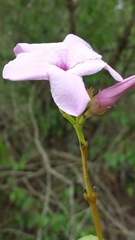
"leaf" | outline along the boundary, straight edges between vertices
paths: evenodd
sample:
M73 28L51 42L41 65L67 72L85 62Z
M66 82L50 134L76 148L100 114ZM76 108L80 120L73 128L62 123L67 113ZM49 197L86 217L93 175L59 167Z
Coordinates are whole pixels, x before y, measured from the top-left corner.
M98 240L98 237L97 236L89 235L84 237L83 237L77 240Z

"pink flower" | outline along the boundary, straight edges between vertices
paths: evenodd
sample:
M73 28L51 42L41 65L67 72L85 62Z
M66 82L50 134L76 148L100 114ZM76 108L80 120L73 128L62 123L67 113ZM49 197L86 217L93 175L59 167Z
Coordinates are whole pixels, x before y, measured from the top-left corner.
M102 57L94 51L89 44L80 38L74 35L70 34L63 40L65 41L58 43L34 44L20 43L14 48L14 52L16 56L16 59L10 62L4 67L3 74L3 78L16 81L23 80L49 80L51 88L51 92L54 100L58 107L67 113L71 115L76 116L80 115L85 109L90 99L83 82L82 76L89 75L93 74L103 69L103 68L110 72L110 73L116 80L121 81L122 77L106 63L101 59Z
M112 86L101 91L97 94L96 98L99 102L99 108L106 107L108 106L113 107L124 95L134 87L135 87L135 75L132 76Z

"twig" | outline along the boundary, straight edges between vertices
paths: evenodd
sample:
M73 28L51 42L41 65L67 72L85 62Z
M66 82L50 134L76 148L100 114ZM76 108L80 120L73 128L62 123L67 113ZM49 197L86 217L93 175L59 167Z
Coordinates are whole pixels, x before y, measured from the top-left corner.
M11 233L15 235L21 235L25 237L28 237L30 239L34 239L35 240L35 237L27 233L21 231L17 229L11 228L0 228L0 232L7 233Z
M110 214L108 210L106 210L106 209L101 202L98 202L98 205L101 211L104 212L105 216L111 221L113 225L121 230L123 234L129 237L131 237L133 238L129 240L134 240L135 234L135 232L132 232L129 230L124 226L115 218Z
M32 108L33 102L34 92L35 88L33 87L31 92L29 100L29 104L28 107L31 120L34 130L34 140L36 147L38 151L42 157L44 169L46 169L48 182L47 187L48 185L48 189L47 189L44 201L43 209L41 215L41 217L45 217L46 213L47 214L49 202L50 196L50 189L51 187L50 182L51 176L49 175L52 175L66 183L66 184L70 186L72 185L72 181L69 180L61 174L56 171L56 170L51 167L50 161L48 155L45 150L42 146L41 142L40 142L38 126L33 112L33 106ZM43 231L40 227L37 232L37 239L35 240L40 240L42 239Z
M69 197L70 211L70 224L71 228L70 226L71 231L69 237L69 239L75 239L75 227L74 229L75 218L74 213L75 215L74 202L74 185L72 184L69 188Z
M67 0L66 3L67 3L67 7L69 12L69 19L70 29L70 33L71 33L75 34L76 30L75 29L75 8L73 0Z
M49 204L51 192L51 182L50 173L47 172L47 183L46 194L44 198L44 202L42 211L41 216L41 218L45 218L45 217L47 213L49 208ZM37 232L37 236L36 240L42 240L43 233L43 229L41 228L39 228Z
M135 20L135 16L133 15L130 20L126 27L125 28L122 36L119 41L119 44L110 61L109 64L114 68L120 57L122 52L126 47L128 43L128 40L130 36L132 27L134 26Z

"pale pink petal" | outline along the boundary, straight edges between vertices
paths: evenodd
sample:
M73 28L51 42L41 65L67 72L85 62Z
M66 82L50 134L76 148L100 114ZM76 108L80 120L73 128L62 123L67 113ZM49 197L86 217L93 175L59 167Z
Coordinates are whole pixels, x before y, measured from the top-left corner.
M71 69L71 73L72 72L81 76L94 74L95 73L99 71L103 68L110 72L110 73L113 77L115 79L118 81L119 81L123 80L121 76L105 62L101 60L102 56L98 54L94 51L93 50L89 44L82 39L72 34L69 34L64 40L65 45L67 46L68 52L67 60L68 64Z
M66 48L64 43L60 42L61 43L37 43L33 44L25 43L19 43L15 46L14 51L15 55L18 55L20 53L30 52L39 51L44 51L48 53L50 50L51 54L53 52L59 53L58 54L62 51L63 53L63 50L66 51ZM66 52L65 53L66 55Z
M46 58L44 56L42 52L36 52L32 53L22 53L17 56L15 60L11 61L6 65L5 66L3 70L3 78L16 81L23 80L40 80L45 79L43 80L48 80L48 76L46 70L50 65L46 62Z
M84 61L87 60L101 59L102 57L102 56L98 54L94 51L93 50L89 44L82 39L77 36L73 35L74 34L70 34L64 39L63 43L64 42L68 50L67 62L68 62L70 68L74 67L75 65Z
M106 65L104 68L105 70L109 71L109 72L112 76L112 77L118 81L122 81L124 79L118 74L120 73L118 73L111 67L107 64Z
M17 55L16 59L10 62L6 65L5 66L3 72L3 76L5 79L14 80L48 80L48 76L46 72L47 68L51 65L55 65L61 68L65 69L67 68L66 63L66 49L64 48L59 48L55 50L57 51L53 51L53 47L52 49L46 47L46 51L37 51L37 50L33 52L21 53Z
M91 75L96 73L100 71L105 67L106 63L100 59L96 59L94 60L87 60L77 64L77 65L70 69L69 72L71 72L75 74L80 76Z
M84 85L82 78L71 73L67 71L63 71L63 70L56 67L57 66L52 66L47 70L50 79L51 91L54 100L57 106L61 109L67 113L71 115L76 116L80 115L85 109L90 99Z
M118 81L120 81L124 79L113 69L105 62L101 59L96 59L94 60L87 60L77 64L77 65L70 69L69 71L75 74L80 76L91 75L96 73L100 71L104 68L104 69L109 71L109 72L113 77L115 79Z
M76 35L72 34L68 34L65 38L63 42L65 42L67 46L72 46L70 45L74 42L79 42L86 46L90 49L92 49L92 48L89 43L88 43L84 40Z

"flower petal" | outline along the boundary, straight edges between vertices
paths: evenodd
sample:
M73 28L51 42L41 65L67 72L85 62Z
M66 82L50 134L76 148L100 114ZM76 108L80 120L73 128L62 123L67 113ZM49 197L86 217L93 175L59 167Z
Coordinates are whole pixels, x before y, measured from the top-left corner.
M85 109L90 99L84 85L82 78L71 73L67 71L63 71L63 70L56 67L57 66L52 66L47 70L50 80L50 82L52 95L57 106L64 111L69 114L75 116L79 116Z
M16 81L23 80L40 80L45 79L43 80L48 80L48 76L46 70L49 66L49 65L46 61L46 59L43 54L42 52L33 52L31 53L22 53L17 56L15 60L11 61L6 65L5 66L3 70L3 78Z
M64 39L64 43L66 44L68 51L67 61L69 66L70 69L71 67L71 72L80 75L78 76L90 75L100 71L103 68L110 72L110 73L113 77L115 79L119 81L123 80L121 76L105 62L100 59L103 57L94 51L93 50L89 44L82 39L72 34L70 34Z
M109 71L109 72L113 77L115 79L118 81L120 81L124 79L113 69L105 62L101 59L96 59L94 60L87 60L77 64L77 65L70 69L69 71L75 74L80 76L91 75L96 73L102 70L103 68Z
M87 60L77 64L77 65L70 69L69 72L73 72L72 73L80 76L91 75L96 73L103 69L105 67L106 63L100 59L96 59L94 60Z
M60 42L61 43L42 43L38 44L38 43L33 44L25 43L19 43L15 46L14 51L15 55L18 55L20 53L32 52L37 51L43 51L47 52L45 51L50 52L48 51L59 53L61 50L62 52L64 48L65 51L66 48L64 43Z
M3 78L11 80L48 80L48 76L46 71L49 66L51 65L55 65L64 69L66 69L66 55L67 51L64 45L59 45L58 43L58 47L57 49L55 44L55 47L53 44L52 48L45 46L42 48L43 47L39 47L40 51L37 50L33 52L30 51L25 53L19 53L16 58L16 59L10 62L4 67L3 74ZM28 50L33 49L34 48L30 46L32 45L28 46ZM26 48L27 48L25 44L24 44ZM35 48L38 49L38 47Z
M70 34L64 39L63 43L64 42L68 50L67 62L68 62L70 68L74 67L75 65L84 61L87 60L101 59L102 57L102 56L98 54L94 51L93 50L89 44L82 39L77 36L73 35L74 34Z
M112 76L112 77L118 81L122 81L124 79L118 74L120 73L118 73L111 67L107 64L106 64L104 68L105 70L109 71L109 72Z

